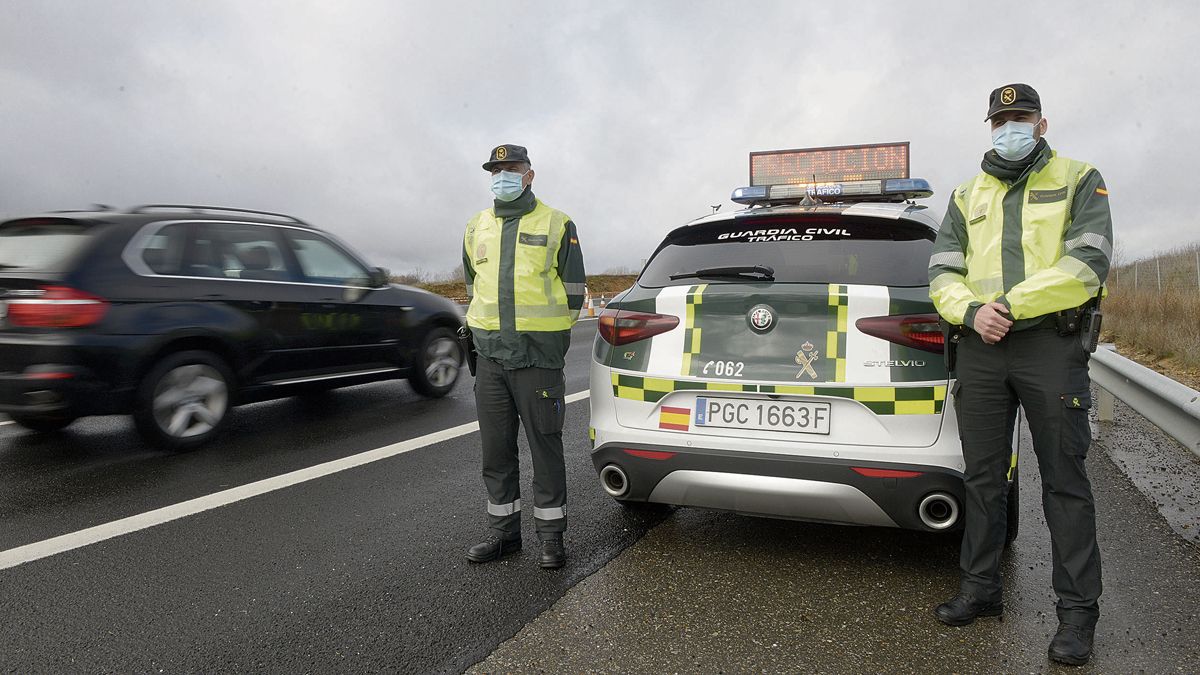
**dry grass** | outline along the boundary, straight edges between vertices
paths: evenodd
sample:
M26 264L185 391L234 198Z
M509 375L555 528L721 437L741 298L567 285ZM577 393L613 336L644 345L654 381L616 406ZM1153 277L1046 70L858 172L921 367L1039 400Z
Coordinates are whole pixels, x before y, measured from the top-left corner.
M419 287L440 295L456 300L464 300L466 296L465 284L461 279L454 281L443 280L433 281L422 280L418 277L414 279L414 275L392 276L393 281ZM587 286L590 293L594 295L605 295L609 296L629 288L635 281L637 275L592 275L587 277Z
M1136 263L1137 274L1135 283L1135 263L1118 266L1109 276L1109 296L1104 305L1104 339L1116 343L1123 352L1194 387L1200 386L1200 287L1196 265L1200 243ZM1158 285L1161 272L1161 291Z

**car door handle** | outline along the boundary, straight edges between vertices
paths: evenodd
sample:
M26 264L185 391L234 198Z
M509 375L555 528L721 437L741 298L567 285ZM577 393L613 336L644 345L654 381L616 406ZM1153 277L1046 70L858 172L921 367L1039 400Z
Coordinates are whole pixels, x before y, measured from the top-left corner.
M198 301L223 300L228 298L223 294L206 294L194 297L193 300Z

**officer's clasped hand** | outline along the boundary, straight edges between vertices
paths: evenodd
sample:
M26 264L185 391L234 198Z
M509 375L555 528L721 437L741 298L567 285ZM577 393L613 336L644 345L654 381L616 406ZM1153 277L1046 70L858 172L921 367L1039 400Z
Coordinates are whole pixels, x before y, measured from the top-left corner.
M978 309L975 315L972 328L979 334L985 343L994 344L1001 340L1007 333L1013 323L1007 316L1008 309L1002 304L997 302L989 302Z

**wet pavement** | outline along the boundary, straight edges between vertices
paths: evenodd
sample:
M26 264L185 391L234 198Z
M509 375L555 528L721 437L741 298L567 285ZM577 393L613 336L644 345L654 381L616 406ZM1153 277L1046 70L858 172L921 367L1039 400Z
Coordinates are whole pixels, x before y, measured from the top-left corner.
M1021 533L1004 559L1006 613L1002 619L982 619L964 628L945 627L934 619L930 609L957 591L957 538L875 528L849 528L777 521L695 509L680 509L598 573L587 579L470 672L867 672L936 673L1011 672L1195 673L1200 669L1200 548L1181 539L1109 456L1104 444L1124 437L1110 430L1103 443L1093 446L1088 465L1097 499L1105 587L1095 655L1086 668L1067 668L1048 661L1045 650L1056 628L1048 533L1042 515L1033 452L1023 454ZM1030 447L1027 429L1022 447Z
M569 405L565 435L571 512L566 569L538 570L532 527L527 528L524 551L496 564L468 565L463 550L485 531L477 435L471 434L0 572L0 672L459 672L475 665L476 672L1035 672L1052 670L1043 653L1055 627L1048 544L1034 471L1024 471L1022 533L1005 561L1007 616L959 629L943 628L928 612L956 589L957 539L896 530L821 526L697 510L629 512L600 491L589 457L586 400ZM424 401L402 383L367 384L312 399L291 399L240 408L219 443L181 456L147 450L124 418L83 419L64 433L39 436L0 425L0 551L449 428L475 419L469 378L444 400ZM1179 536L1193 534L1200 463L1134 416L1103 432L1089 463L1097 493L1106 587L1096 660L1081 672L1200 672L1200 547ZM567 370L568 392L585 391L593 323L578 327ZM522 473L529 482L528 452L523 450Z
M531 511L525 517L525 550L498 563L476 566L465 561L465 549L486 535L485 493L480 476L478 434L468 435L81 548L0 571L0 672L459 672L478 661L659 522L663 515L628 514L599 489L589 457L587 400L568 405L565 445L571 524L567 537L570 566L553 572L538 569ZM474 420L469 377L446 399L427 401L413 395L404 383L375 384L334 392L314 404L295 399L239 408L234 426L218 443L180 456L142 448L127 419L89 419L61 434L34 436L9 425L0 428L0 550L275 475ZM568 360L567 391L585 391L594 321L578 327ZM533 473L524 448L521 467L527 490Z
M1195 544L1200 545L1200 458L1119 401L1115 402L1113 423L1102 423L1095 427L1109 456L1128 476L1133 483L1156 507L1161 515L1177 534Z

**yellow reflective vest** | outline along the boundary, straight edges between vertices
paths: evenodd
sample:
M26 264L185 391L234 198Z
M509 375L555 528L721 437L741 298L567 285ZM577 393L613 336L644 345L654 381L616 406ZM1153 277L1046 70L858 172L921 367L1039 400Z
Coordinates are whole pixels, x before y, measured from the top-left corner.
M1085 163L1061 157L1045 146L1026 174L1010 183L984 171L958 187L952 196L929 262L930 295L939 313L950 323L972 325L977 308L995 300L1007 306L1018 330L1037 322L1045 315L1082 305L1098 294L1106 278L1112 252L1112 227L1106 187L1098 171Z
M470 303L466 316L468 326L488 331L501 331L505 323L518 332L569 331L579 314L578 302L573 310L568 302L568 295L583 295L583 280L576 281L569 290L555 267L569 220L567 215L537 200L533 210L521 217L517 227L504 232L504 217L497 216L494 208L480 212L469 221L464 240L464 260L467 264Z

